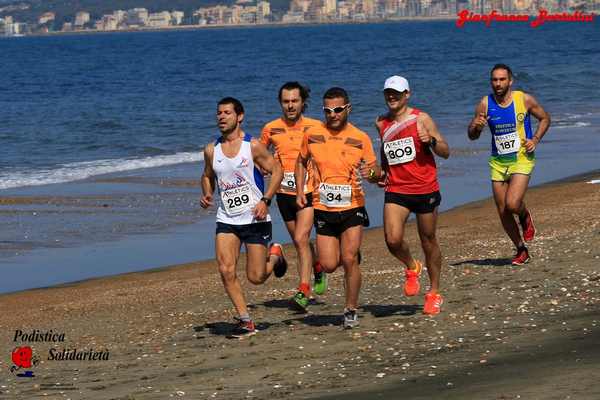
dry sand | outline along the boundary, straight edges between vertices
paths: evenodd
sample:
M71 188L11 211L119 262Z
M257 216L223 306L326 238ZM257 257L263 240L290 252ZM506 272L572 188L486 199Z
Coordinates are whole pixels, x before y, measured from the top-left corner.
M443 256L443 313L433 318L421 314L423 297L407 298L402 295L403 275L398 263L387 252L380 227L366 232L362 248L363 289L361 294L360 327L349 331L340 329L343 294L341 270L330 276L330 291L314 300L308 314L298 314L287 306L297 281L294 252L287 246L291 270L281 281L271 277L265 286L244 285L254 318L262 332L244 341L225 338L232 326L233 307L224 293L214 261L191 264L0 296L0 344L4 355L0 358L0 399L170 399L265 399L290 398L397 399L600 399L600 327L600 185L585 184L586 176L572 182L556 183L529 190L527 200L536 220L538 235L530 247L532 262L522 267L509 266L513 250L503 232L490 199L470 204L440 215L439 235ZM10 353L16 346L30 345L41 362L31 369L36 377L23 379L10 373ZM108 361L52 361L47 358L50 349L109 350ZM16 329L30 334L34 329L65 334L65 342L13 342ZM410 224L406 237L415 253L420 255L414 224Z

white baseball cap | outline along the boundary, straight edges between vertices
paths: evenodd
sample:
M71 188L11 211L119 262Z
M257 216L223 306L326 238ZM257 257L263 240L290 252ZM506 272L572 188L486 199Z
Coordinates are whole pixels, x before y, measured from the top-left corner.
M385 83L384 84L384 90L388 89L392 89L399 92L409 91L410 90L408 81L403 77L395 75L386 79Z

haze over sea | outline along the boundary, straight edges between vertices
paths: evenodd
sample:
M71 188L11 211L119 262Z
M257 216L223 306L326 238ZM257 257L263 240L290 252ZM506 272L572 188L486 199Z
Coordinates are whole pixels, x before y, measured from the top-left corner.
M199 187L166 183L198 179L202 169L202 146L216 137L215 102L227 95L241 99L246 109L245 130L257 137L263 124L279 115L276 93L283 81L300 80L313 90L307 115L321 119L320 98L327 87L342 86L349 91L353 105L352 122L370 134L379 148L372 122L385 109L380 89L386 77L397 73L408 78L413 91L412 104L429 112L451 144L451 159L438 161L444 209L489 196L487 163L489 132L476 142L468 142L465 131L478 99L489 92L488 71L497 61L509 64L515 72L515 88L532 93L553 116L553 126L538 149L534 185L599 168L600 134L600 31L598 23L549 23L535 30L526 24L504 23L487 28L482 24L468 24L460 30L453 22L405 22L380 24L274 27L14 38L0 40L0 149L0 197L41 198L59 195L63 199L52 204L38 202L0 203L0 292L40 286L212 257L213 251L214 211L200 211L198 204ZM368 208L375 226L381 224L381 192L370 187ZM287 241L274 206L276 240Z

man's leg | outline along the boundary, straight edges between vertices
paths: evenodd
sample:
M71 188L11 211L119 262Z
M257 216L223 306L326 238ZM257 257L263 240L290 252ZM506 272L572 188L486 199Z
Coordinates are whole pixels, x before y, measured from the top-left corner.
M300 286L307 285L310 287L310 282L312 270L313 256L310 244L310 235L314 220L314 208L308 207L297 212L296 217L293 239L295 245L299 260L298 264L299 268Z
M517 248L521 248L524 244L521 238L520 232L512 212L507 207L507 196L510 182L492 181L492 187L494 198L499 216L504 229L507 234L513 243ZM511 199L512 203L510 205L515 206L515 200Z
M440 277L441 271L441 253L438 241L436 235L437 216L438 212L436 207L432 213L421 213L417 214L417 221L418 231L423 251L425 255L425 261L431 285L430 293L437 293L439 290Z
M246 243L246 252L247 266L246 271L248 280L255 285L259 285L265 282L271 274L275 263L278 257L274 255L270 255L267 257L268 252L266 244Z
M362 239L363 227L360 225L353 226L343 231L340 237L341 247L341 261L345 271L346 297L346 308L355 310L358 306L358 300L362 279L358 261L358 254Z
M240 252L241 243L238 237L232 233L218 233L215 240L216 256L219 270L224 286L226 292L230 298L239 315L248 315L247 308L240 283L237 277L236 271L236 267Z
M521 217L527 210L524 202L524 198L529 185L530 176L522 174L513 174L509 181L505 199L506 203L505 206L508 211Z
M417 268L415 261L412 256L407 242L403 240L405 224L411 211L406 208L397 204L391 203L384 203L384 232L386 244L391 254L405 264L408 268L413 270Z
M317 233L317 237L316 241L317 245L318 255L319 262L325 272L330 273L335 271L340 263L340 242L338 237L325 235Z
M290 237L292 240L296 248L297 254L298 252L298 248L297 247L295 241L294 243L294 238L296 227L296 221L294 220L290 220L288 221L284 221L285 225ZM301 265L299 261L297 267L299 276L301 276ZM299 253L298 255L300 258Z

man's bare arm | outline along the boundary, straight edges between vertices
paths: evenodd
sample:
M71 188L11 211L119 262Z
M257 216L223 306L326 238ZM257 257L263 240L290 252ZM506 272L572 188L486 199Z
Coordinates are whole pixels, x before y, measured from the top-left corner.
M430 147L435 154L443 158L447 159L450 154L449 146L447 142L438 129L435 123L431 117L426 113L419 113L419 119L425 131L423 137L426 140L420 139L426 143L430 143ZM431 145L432 141L431 138L435 138L435 145ZM426 136L429 136L429 139L427 140Z
M467 132L470 140L475 140L479 138L483 130L487 124L488 117L487 114L487 97L483 97L477 106L476 105L475 114L473 118L469 124Z
M201 182L202 196L200 200L200 204L202 208L207 208L213 205L213 195L215 188L215 182L216 176L212 167L212 163L214 152L214 145L211 143L205 147L204 152L204 171L201 178Z

